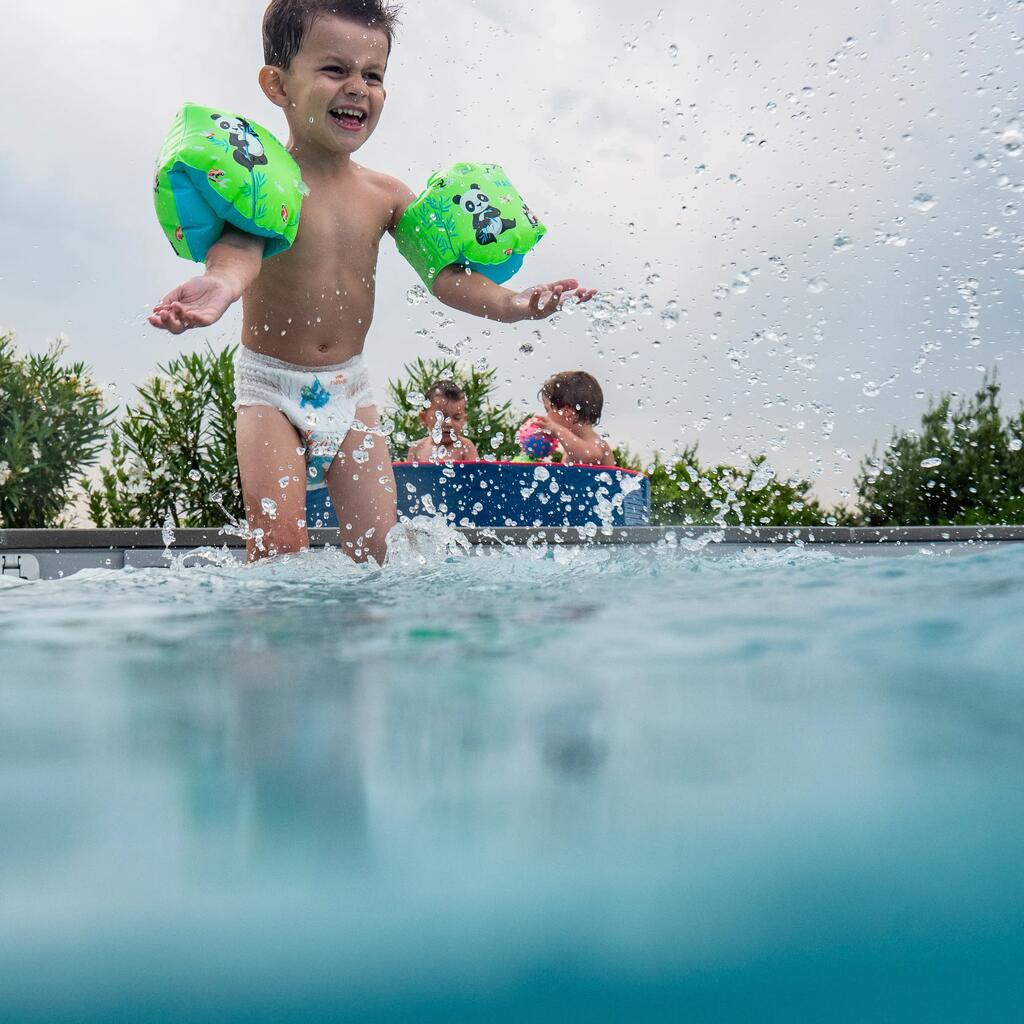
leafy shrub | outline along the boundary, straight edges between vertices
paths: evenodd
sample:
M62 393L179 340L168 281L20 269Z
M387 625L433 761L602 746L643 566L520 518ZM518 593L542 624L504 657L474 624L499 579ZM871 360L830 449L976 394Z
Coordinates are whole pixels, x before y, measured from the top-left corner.
M8 528L50 528L65 525L63 518L71 497L72 482L98 457L111 415L104 411L102 394L83 363L62 364L63 347L56 343L43 355L18 356L12 334L0 336L0 526Z
M434 359L428 360L418 359L415 363L406 365L402 379L388 381L387 392L390 403L386 416L391 456L397 461L405 460L411 442L425 436L425 430L417 417L423 408L423 397L431 385L440 378L454 380L466 393L468 422L466 434L476 444L481 457L492 456L499 460L510 459L520 453L515 433L525 417L515 411L509 402L497 404L490 399L496 387L496 369L480 369L474 365L463 367L456 360Z
M993 375L987 376L979 391L954 405L953 395L945 394L928 405L919 431L893 432L891 441L879 455L877 448L864 460L856 483L864 521L871 525L1024 524L1024 414L1004 422L999 407L1000 386Z
M137 389L139 400L112 429L110 444L110 465L102 468L98 486L86 485L90 514L97 527L161 527L168 521L179 527L212 527L238 521L244 516L236 452L234 396L234 347L217 353L210 351L182 356L159 368L159 373Z
M852 519L844 510L826 511L811 494L812 482L796 477L781 481L763 457L755 460L750 468L742 469L726 465L701 466L696 446L688 447L670 464L657 455L653 464L645 467L626 450L616 450L618 465L646 471L651 483L652 523L656 525L800 526L848 524Z

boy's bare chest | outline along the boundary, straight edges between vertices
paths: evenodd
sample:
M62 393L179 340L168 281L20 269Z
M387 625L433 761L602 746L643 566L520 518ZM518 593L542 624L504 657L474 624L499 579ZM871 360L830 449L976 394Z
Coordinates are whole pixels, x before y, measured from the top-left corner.
M303 207L298 234L295 245L297 255L333 261L339 259L361 264L367 259L375 260L381 238L387 226L390 211L386 209L379 195L368 189L355 189L344 192L339 190L310 195Z

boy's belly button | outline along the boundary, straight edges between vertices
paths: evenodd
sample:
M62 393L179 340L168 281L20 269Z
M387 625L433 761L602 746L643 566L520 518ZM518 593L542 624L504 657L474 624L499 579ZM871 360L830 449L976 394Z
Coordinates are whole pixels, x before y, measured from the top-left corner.
M326 354L329 350L329 345L325 344L322 344L318 346L319 353Z

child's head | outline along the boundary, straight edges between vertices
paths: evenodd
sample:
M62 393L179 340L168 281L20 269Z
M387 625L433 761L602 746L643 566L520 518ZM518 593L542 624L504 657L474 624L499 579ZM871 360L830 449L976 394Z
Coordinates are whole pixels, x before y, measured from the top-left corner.
M264 17L263 29L265 64L259 79L267 97L285 111L294 144L352 154L366 142L377 126L385 101L384 77L398 19L398 8L387 0L271 0Z
M603 392L597 380L591 375L583 371L567 371L553 376L546 381L539 392L547 413L557 412L568 422L593 426L599 422L603 411Z
M443 440L451 441L456 438L461 438L467 422L466 395L462 388L450 380L437 380L427 391L425 397L425 406L419 415L420 422L432 435L440 428Z

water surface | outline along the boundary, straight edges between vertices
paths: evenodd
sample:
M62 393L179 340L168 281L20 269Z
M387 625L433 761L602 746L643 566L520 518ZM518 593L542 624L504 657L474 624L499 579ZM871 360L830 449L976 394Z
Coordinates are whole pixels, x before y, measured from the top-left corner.
M1004 1021L1018 1016L1024 991L1024 691L1020 652L1024 606L1024 546L853 560L805 548L721 553L672 549L525 550L402 559L387 571L358 569L327 552L273 566L102 572L0 589L0 986L4 1021L619 1021Z

